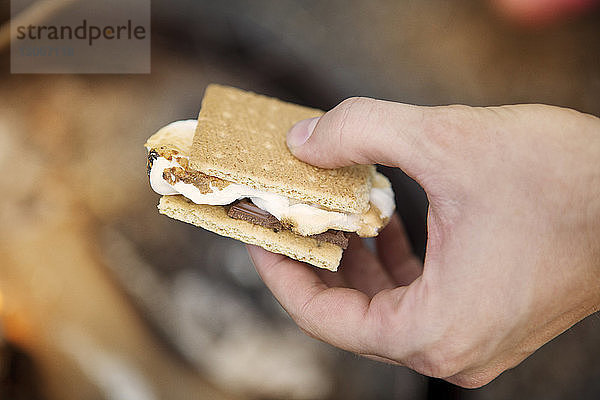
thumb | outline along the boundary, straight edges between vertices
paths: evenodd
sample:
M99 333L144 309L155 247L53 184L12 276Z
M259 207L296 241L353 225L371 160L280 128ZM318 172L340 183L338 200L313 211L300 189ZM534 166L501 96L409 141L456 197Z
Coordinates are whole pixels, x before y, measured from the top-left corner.
M406 173L415 178L435 166L431 165L440 154L429 142L428 134L432 129L446 133L451 126L442 116L449 113L444 110L453 107L423 107L366 98L359 97L347 99L321 117L300 121L288 131L287 142L290 151L298 158L313 165L325 168L334 168L356 164L371 164L376 163L403 169Z

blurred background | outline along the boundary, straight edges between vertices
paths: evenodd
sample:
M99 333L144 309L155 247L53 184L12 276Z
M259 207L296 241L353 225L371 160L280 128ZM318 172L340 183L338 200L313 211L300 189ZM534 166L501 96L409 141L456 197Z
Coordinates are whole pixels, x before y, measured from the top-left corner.
M464 390L401 368L368 361L308 338L295 327L257 277L242 244L169 219L156 213L157 195L150 190L145 170L144 139L169 121L197 117L204 88L210 81L227 84L327 110L346 97L360 95L424 105L452 104L487 105L533 102L561 105L600 116L600 12L587 1L551 1L551 8L536 8L540 1L415 0L251 1L156 0L152 2L152 73L136 75L11 75L9 44L0 33L0 399L479 399L522 398L533 399L600 399L600 319L596 313L534 353L532 357L479 390ZM399 171L383 170L394 182L399 210L408 228L416 254L424 254L426 198L417 186ZM9 23L9 2L2 1L1 21Z

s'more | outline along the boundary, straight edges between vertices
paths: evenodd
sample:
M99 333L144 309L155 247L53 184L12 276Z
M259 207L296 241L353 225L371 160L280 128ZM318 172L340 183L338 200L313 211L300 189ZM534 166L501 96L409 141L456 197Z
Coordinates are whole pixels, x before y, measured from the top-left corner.
M322 115L323 111L294 104L235 88L212 84L206 88L198 119L177 121L166 125L150 137L145 144L148 151L147 171L152 189L162 196L158 205L159 212L173 218L243 242L260 246L268 250L318 267L336 271L350 235L356 234L361 237L374 237L386 225L395 209L394 195L389 181L371 165L357 165L334 169L323 169L304 163L292 155L286 145L286 133L297 121Z

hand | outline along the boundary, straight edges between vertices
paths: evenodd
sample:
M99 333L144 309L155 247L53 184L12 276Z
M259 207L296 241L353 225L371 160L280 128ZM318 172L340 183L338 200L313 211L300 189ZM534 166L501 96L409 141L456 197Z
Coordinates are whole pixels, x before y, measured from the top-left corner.
M249 245L249 252L262 279L298 325L311 336L361 355L411 367L422 374L441 378L464 387L481 387L505 370L518 364L535 350L583 318L600 309L600 119L571 110L541 105L527 105L481 108L461 106L421 107L364 98L351 98L319 118L298 123L288 135L288 146L298 158L315 165L330 168L354 164L378 163L402 169L423 186L429 198L427 251L423 269L410 251L399 220L395 216L377 239L377 254L373 254L355 239L345 254L339 273L333 274Z

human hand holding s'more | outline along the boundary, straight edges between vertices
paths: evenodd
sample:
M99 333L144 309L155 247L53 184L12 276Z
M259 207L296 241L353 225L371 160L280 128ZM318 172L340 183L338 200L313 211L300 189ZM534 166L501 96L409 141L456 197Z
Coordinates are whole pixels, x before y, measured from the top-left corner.
M404 365L426 375L441 378L458 385L471 388L482 386L517 364L560 333L600 308L600 119L568 109L539 105L525 105L483 108L460 106L422 107L365 98L348 99L318 119L299 122L288 134L289 149L301 160L325 168L374 163L400 168L425 188L429 201L427 246L424 266L414 257L396 215L376 239L378 251L372 252L356 240L350 245L336 274L312 269L303 264L252 246L248 248L258 271L275 296L301 328L310 335L344 349L378 360Z
M462 106L422 107L365 98L350 98L326 113L230 88L212 86L207 89L198 121L182 121L167 126L148 139L150 182L160 195L159 212L246 243L258 272L283 307L306 333L323 341L367 357L409 367L421 373L467 387L480 387L520 362L549 340L600 308L600 119L571 110L539 105L476 108ZM427 251L424 266L412 253L401 224L394 212L394 195L386 178L374 171L374 163L400 168L424 187L429 199ZM377 236L375 253L365 247L359 237Z

